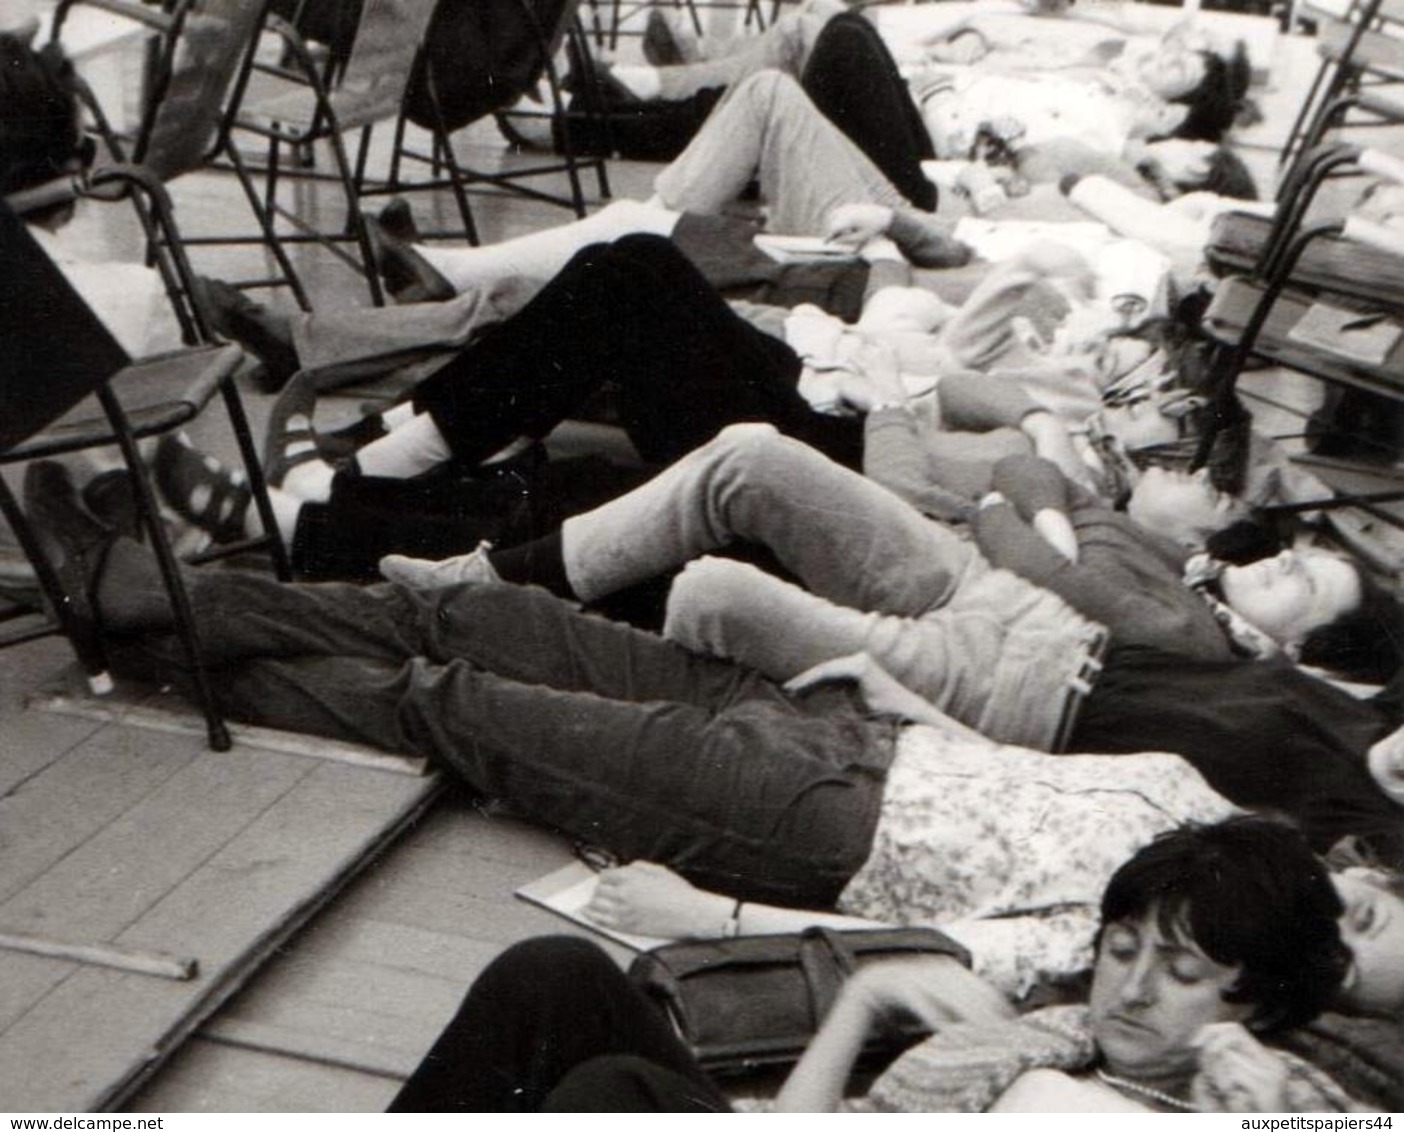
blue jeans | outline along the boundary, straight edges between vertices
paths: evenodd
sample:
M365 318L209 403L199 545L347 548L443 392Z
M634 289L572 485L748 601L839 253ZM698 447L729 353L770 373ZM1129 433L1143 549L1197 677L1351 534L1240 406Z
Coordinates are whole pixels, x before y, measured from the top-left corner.
M198 575L192 596L216 687L230 716L431 757L486 795L507 800L521 813L621 855L663 862L700 884L751 900L829 906L868 854L893 743L893 724L868 718L854 693L830 688L797 700L747 668L693 654L646 633L583 614L539 589L502 585L455 587L420 594L389 586L284 585L262 575L215 571Z

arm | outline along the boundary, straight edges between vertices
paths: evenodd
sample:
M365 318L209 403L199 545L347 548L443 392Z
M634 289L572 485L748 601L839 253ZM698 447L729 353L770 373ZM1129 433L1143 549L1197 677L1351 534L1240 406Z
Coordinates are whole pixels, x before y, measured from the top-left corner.
M876 713L892 715L908 721L935 728L955 737L985 743L990 742L976 731L961 723L900 683L874 658L865 652L836 658L817 664L787 681L784 689L791 694L797 694L825 682L851 680L856 682L869 710Z
M1003 458L995 467L992 488L1007 498L1025 519L1031 520L1042 511L1053 510L1067 516L1077 500L1074 487L1056 465L1042 457L1013 455Z
M820 925L841 930L888 926L876 921L818 910L791 908L748 902L740 904L730 896L698 888L668 868L652 862L638 861L601 873L594 892L583 911L590 920L612 930L666 938L724 938L731 933L734 914L739 935L752 935L797 932Z
M1011 380L991 380L989 376L971 372L959 372L943 375L938 389L943 427L950 430L983 432L1005 427L1020 429L1029 439L1037 455L1052 463L1070 480L1077 482L1088 474L1073 445L1072 438L1065 424L1031 397L1019 382Z
M863 468L864 475L893 492L924 514L945 521L962 522L969 519L974 510L972 501L945 489L934 481L930 458L923 439L923 429L914 414L904 406L890 406L870 411L866 417Z
M832 1010L776 1099L776 1111L833 1111L839 1103L857 1057L868 1034L892 1015L911 1015L932 1031L951 1022L1005 1021L1013 1016L1013 1009L997 990L964 968L954 957L925 956L894 960L865 967L844 985Z

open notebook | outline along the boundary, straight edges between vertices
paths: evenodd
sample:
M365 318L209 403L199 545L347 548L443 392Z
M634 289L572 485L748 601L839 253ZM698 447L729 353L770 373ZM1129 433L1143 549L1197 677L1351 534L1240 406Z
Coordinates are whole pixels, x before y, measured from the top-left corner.
M517 889L515 895L544 908L637 951L643 951L674 941L670 939L619 932L598 925L584 915L583 910L592 896L600 875L582 862L575 861Z

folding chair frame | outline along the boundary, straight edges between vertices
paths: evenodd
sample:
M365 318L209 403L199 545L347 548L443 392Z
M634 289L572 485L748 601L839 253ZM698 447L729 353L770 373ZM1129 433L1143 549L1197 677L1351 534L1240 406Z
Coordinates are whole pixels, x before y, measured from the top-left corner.
M231 739L216 704L200 651L198 631L188 596L138 444L139 439L172 431L198 415L204 405L188 404L149 424L135 423L112 388L125 375L139 375L144 364L163 362L167 356L135 362L97 383L94 390L108 427L76 435L45 435L43 431L15 444L0 456L0 464L27 462L114 443L119 447L134 485L139 517L157 560L206 724L210 745L217 750L228 750ZM208 561L255 549L268 549L277 575L283 581L292 576L287 554L281 539L246 414L233 377L239 355L236 346L198 346L209 354L206 372L216 380L236 438L264 535L214 549L199 560ZM39 628L26 627L0 644L13 644L61 631L67 636L96 689L105 683L106 665L101 640L77 619L10 489L0 479L0 507L35 569L37 579L48 598L54 621ZM51 191L111 199L102 189L119 186L145 196L144 212L158 228L175 270L187 295L191 276L173 219L169 198L160 182L140 168L120 167L95 170L85 184L71 180L60 183ZM199 332L205 331L198 308L191 308Z

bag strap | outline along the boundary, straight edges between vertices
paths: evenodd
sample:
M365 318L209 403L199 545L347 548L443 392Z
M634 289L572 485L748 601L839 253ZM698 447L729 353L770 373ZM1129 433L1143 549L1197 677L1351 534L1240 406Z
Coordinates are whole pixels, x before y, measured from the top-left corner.
M803 931L799 951L801 968L805 974L816 1030L832 1007L843 984L857 970L857 963L852 954L841 942L842 933L822 926L815 926Z

